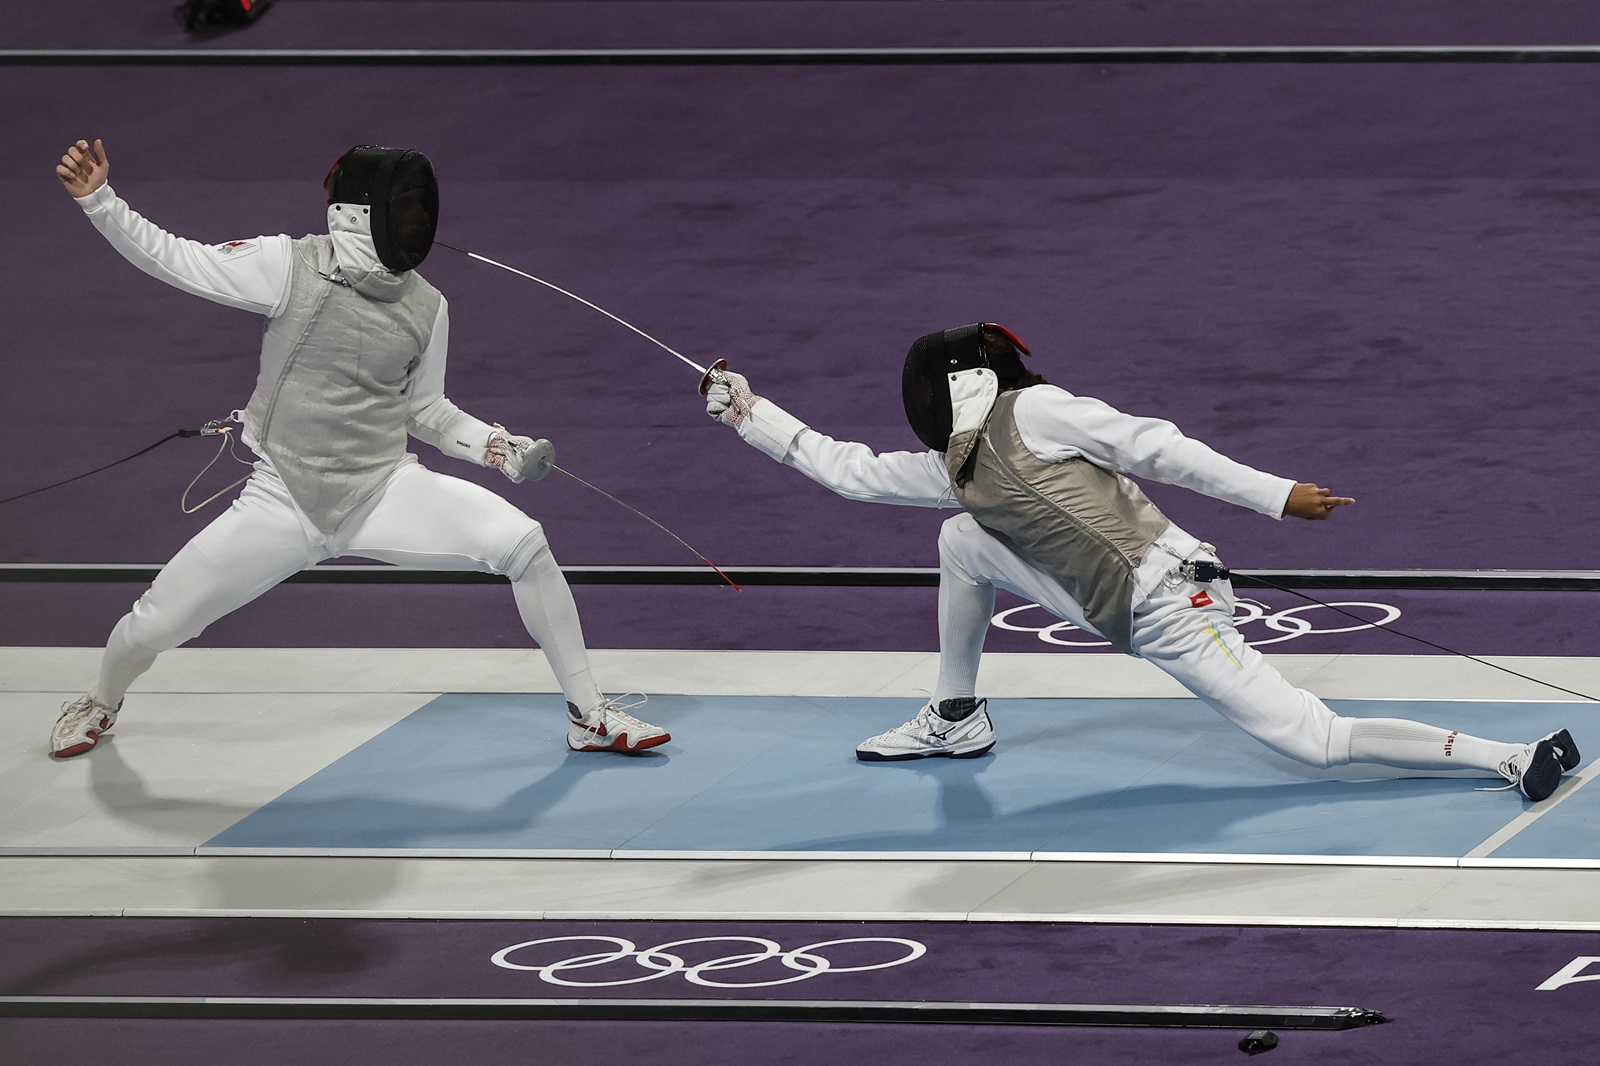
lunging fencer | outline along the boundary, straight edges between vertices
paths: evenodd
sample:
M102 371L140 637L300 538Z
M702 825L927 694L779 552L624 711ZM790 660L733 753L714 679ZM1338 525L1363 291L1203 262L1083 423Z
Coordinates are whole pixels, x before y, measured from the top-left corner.
M546 656L568 702L568 747L578 751L635 752L665 743L671 736L600 692L592 676L576 606L539 522L482 486L428 470L407 450L408 434L452 457L499 470L514 483L544 475L551 461L550 446L465 414L444 395L450 317L444 296L415 271L431 249L438 218L438 189L431 162L420 152L361 144L339 157L325 178L328 232L294 239L282 234L209 245L174 236L138 215L108 185L109 162L102 143L79 140L55 167L61 182L112 247L141 270L178 289L265 317L258 382L241 415L241 439L258 456L251 475L233 505L182 547L111 633L95 686L63 708L51 738L58 759L86 753L113 727L128 689L162 652L195 638L211 623L321 559L349 555L431 569L481 571L507 576L523 623Z
M1125 474L1180 486L1270 516L1322 520L1353 501L1316 485L1273 476L1225 457L1164 420L1130 415L1047 383L1021 363L1028 348L1003 327L983 322L925 335L912 344L902 370L907 419L927 451L875 453L863 444L833 440L752 391L743 375L727 373L706 388L707 411L761 451L848 499L900 505L962 508L939 531L939 677L932 698L910 721L861 743L856 754L863 761L980 757L996 744L995 728L976 686L981 649L994 612L995 588L1007 589L1165 671L1239 728L1285 756L1318 768L1361 762L1421 770L1471 769L1503 777L1532 801L1544 800L1579 761L1578 747L1565 729L1528 744L1502 743L1408 720L1338 716L1313 694L1289 684L1235 629L1232 583L1212 572L1221 567L1214 549L1169 521Z

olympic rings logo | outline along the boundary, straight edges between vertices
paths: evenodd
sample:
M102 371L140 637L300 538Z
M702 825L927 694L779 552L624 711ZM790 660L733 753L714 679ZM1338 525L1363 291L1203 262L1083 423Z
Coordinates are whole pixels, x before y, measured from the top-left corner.
M824 941L788 950L768 938L745 936L714 936L680 939L642 950L626 938L598 935L547 937L510 946L495 953L491 961L500 968L537 973L546 983L570 987L611 987L640 984L679 973L692 984L715 988L760 988L796 983L827 973L852 973L892 968L912 962L926 954L926 946L914 940L889 937L860 937ZM855 944L882 944L904 949L898 958L855 965L836 965L820 950ZM514 961L510 957L540 946L584 941L610 945L609 949L568 956L555 961L536 964ZM735 943L753 946L755 950L740 951L692 964L672 949L711 943ZM790 974L771 980L725 981L717 977L726 971L758 965L776 959ZM601 975L580 973L618 963L629 959L648 972L614 979L595 979ZM578 977L564 976L579 971Z
M1369 621L1328 628L1316 628L1304 615L1324 608L1323 604L1310 604L1274 611L1265 603L1240 597L1236 601L1233 622L1237 629L1259 621L1278 635L1245 640L1248 645L1258 647L1280 643L1310 635L1327 635L1376 629L1390 624L1401 616L1401 610L1393 605L1362 601L1343 601L1325 605L1353 612L1364 609L1376 612L1378 616ZM1034 633L1040 641L1058 646L1083 648L1109 646L1109 643L1067 621L1060 621L1042 627L1019 624L1012 617L1024 612L1043 609L1037 604L1029 603L1003 611L993 617L992 624L998 628L1021 633ZM1085 639L1071 639L1071 634L1078 634Z

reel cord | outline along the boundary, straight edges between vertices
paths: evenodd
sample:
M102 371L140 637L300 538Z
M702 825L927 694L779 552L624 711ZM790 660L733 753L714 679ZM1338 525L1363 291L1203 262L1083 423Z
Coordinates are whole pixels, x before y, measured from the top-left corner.
M196 429L180 429L129 455L78 475L0 500L1 505L25 498L66 485L122 464L144 455L173 439L219 435L225 438L217 454L187 486L180 501L180 507L185 514L192 514L247 480L249 475L230 485L191 508L187 504L187 496L199 479L219 459L224 448L231 448L233 441L232 430L220 425L218 420ZM234 454L233 458L239 462L251 465Z
M198 429L181 429L128 456L67 479L0 500L1 505L77 481L139 457L174 439L201 436L220 436L224 438L214 456L190 482L181 495L180 508L184 514L193 514L245 482L250 475L239 479L191 507L187 502L189 494L198 482L215 464L226 450L234 460L244 465L253 466L249 461L240 458L234 450L235 438L232 429L221 424L223 420L215 420ZM560 466L551 464L552 469L633 513L661 530L695 555L736 591L743 591L741 587L719 567L692 545L653 518Z
M1594 702L1600 702L1599 698L1536 678L1472 655L1449 648L1429 640L1383 625L1376 627L1447 653L1467 659L1528 681ZM1279 584L1257 575L1249 575L1251 580L1256 581L1270 588L1296 596L1362 623L1370 625L1370 620L1292 588ZM1232 578L1233 572L1218 565L1215 576L1225 579Z
M70 478L0 500L0 504L12 502L74 482L137 458L176 438L206 435L206 429L181 429L123 458Z
M195 513L227 493L248 481L251 475L247 474L192 507L188 505L187 500L189 493L203 476L211 469L226 450L235 461L253 469L253 464L239 457L234 449L235 439L231 429L224 427L219 427L214 423L210 423L200 431L180 431L180 435L193 435L197 432L202 435L220 435L224 438L212 459L187 485L180 498L180 509L187 515Z

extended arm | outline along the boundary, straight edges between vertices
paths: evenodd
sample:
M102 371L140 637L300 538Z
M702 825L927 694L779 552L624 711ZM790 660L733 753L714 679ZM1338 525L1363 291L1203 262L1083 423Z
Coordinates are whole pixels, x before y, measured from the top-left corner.
M836 440L812 429L770 401L752 394L743 375L728 373L724 383L713 384L707 392L707 413L736 428L744 441L847 499L908 506L956 507L942 455L933 451L875 453L864 444Z
M1185 436L1171 421L1127 415L1098 400L1076 396L1053 386L1036 386L1025 391L1016 405L1016 421L1025 445L1043 460L1060 461L1079 456L1106 468L1190 489L1274 517L1326 518L1333 508L1355 502L1351 498L1333 496L1328 490L1270 475L1224 456L1203 443Z
M1335 508L1355 503L1354 498L1334 496L1329 489L1310 483L1297 483L1290 493L1283 513L1284 517L1294 517L1311 520L1327 520Z
M65 189L73 195L90 220L117 252L144 272L168 284L217 303L269 316L279 312L289 293L291 250L289 237L282 235L229 242L213 246L174 236L135 213L108 185L109 162L102 143L97 140L92 149L82 140L70 149L56 169Z

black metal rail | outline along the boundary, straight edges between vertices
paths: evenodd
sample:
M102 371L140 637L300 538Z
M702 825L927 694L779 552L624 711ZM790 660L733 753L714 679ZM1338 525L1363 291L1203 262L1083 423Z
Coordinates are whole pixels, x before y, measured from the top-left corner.
M1233 583L1237 588L1266 588L1277 586L1304 589L1523 591L1600 591L1600 571L1444 570L1314 570L1296 571L1234 570ZM939 571L931 567L768 567L723 567L724 572L741 586L836 587L937 587ZM504 582L502 576L473 572L423 570L383 565L323 564L289 577L288 582L318 584L491 584ZM0 564L0 582L87 583L150 583L160 568L152 564ZM718 575L705 566L563 566L566 579L573 585L618 585L707 586L724 584Z
M1600 61L1600 45L1519 45L1511 46L1240 46L891 48L517 49L252 49L195 47L172 49L0 49L0 66L253 66L421 66L444 67L577 66L766 66L775 65L850 66L1027 64L1368 63L1590 63Z
M99 1019L488 1021L519 1020L883 1023L1340 1031L1388 1022L1381 1012L1355 1007L1224 1005L1098 1004L622 999L443 999L224 997L0 996L0 1017Z

